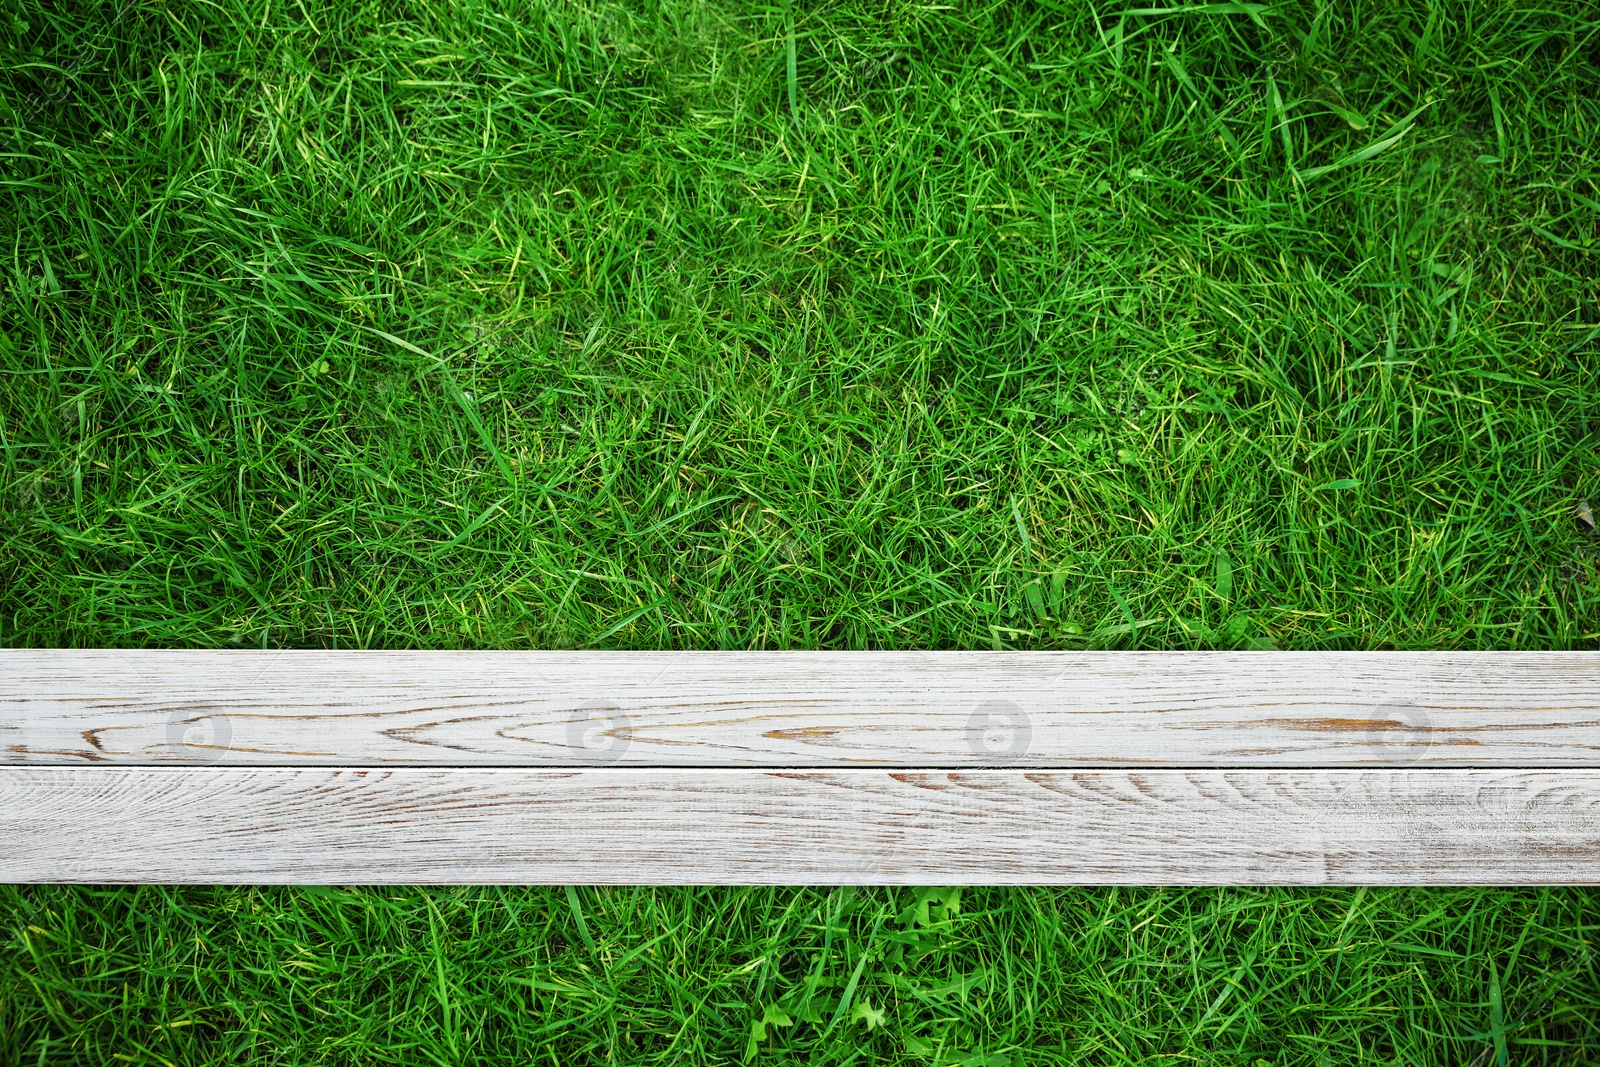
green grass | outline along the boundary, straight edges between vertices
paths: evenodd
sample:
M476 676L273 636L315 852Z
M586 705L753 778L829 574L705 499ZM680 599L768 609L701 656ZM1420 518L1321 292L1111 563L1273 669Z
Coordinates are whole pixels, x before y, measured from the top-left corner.
M1111 4L577 3L10 0L0 23L0 645L762 648L1600 648L1600 556L1574 508L1600 498L1600 11L1593 3L1407 2L1118 8ZM755 1061L1284 1064L1600 1062L1600 982L1591 953L1600 897L1585 891L972 891L919 925L910 891L120 890L0 889L0 1063L736 1062L770 1006Z
M0 1063L786 1064L1101 1065L1593 1064L1600 1046L1600 988L1593 945L1600 918L1594 898L1564 891L988 890L949 891L681 889L548 890L18 889L2 889L8 967L0 978Z
M1600 491L1596 377L1600 312L1600 13L1593 5L1373 4L1094 18L1088 6L642 5L180 3L27 3L5 20L4 334L0 339L0 640L8 644L641 647L1595 647L1600 577L1572 509Z

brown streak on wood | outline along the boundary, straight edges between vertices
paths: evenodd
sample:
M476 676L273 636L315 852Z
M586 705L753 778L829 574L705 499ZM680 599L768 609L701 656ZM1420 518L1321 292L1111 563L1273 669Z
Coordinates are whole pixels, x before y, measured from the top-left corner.
M837 727L799 727L797 728L778 728L764 732L762 736L778 740L798 741L819 740L828 740L837 736L842 731Z

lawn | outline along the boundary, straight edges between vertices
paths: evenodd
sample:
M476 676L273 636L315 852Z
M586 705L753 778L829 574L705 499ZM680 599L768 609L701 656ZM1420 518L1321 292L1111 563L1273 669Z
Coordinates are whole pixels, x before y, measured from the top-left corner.
M1591 895L1567 891L1437 890L857 890L641 889L29 889L4 891L6 969L0 983L0 1063L17 1064L680 1064L1170 1065L1419 1065L1594 1064L1600 1051L1600 990L1593 942L1600 937L1600 909Z
M1584 0L1161 5L663 2L10 0L0 23L0 646L402 647L1600 649L1600 7ZM1600 1063L1599 895L1588 891L989 891L926 898L911 891L0 889L0 1063L723 1062L1450 1064Z

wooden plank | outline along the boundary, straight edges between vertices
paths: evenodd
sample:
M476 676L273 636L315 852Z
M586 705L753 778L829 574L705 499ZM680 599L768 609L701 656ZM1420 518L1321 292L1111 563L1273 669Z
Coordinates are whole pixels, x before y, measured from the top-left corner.
M806 653L67 651L0 650L0 762L11 764L109 764L566 766L1233 767L1396 765L1593 767L1600 764L1600 653Z
M1600 882L1600 772L1561 770L952 771L685 769L455 769L0 767L0 881L348 883L1127 884L1455 884Z

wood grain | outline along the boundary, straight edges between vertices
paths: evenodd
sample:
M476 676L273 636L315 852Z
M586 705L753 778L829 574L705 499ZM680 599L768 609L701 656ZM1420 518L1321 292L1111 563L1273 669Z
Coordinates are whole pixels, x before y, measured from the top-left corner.
M455 769L0 767L0 881L345 883L1130 884L1455 884L1600 883L1600 772L1560 770L951 771L684 769Z
M453 766L904 767L1081 767L1600 766L1600 653L793 653L69 651L0 650L0 764Z

